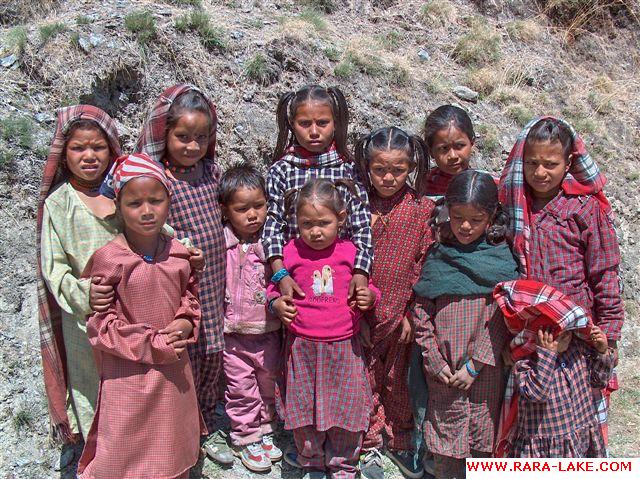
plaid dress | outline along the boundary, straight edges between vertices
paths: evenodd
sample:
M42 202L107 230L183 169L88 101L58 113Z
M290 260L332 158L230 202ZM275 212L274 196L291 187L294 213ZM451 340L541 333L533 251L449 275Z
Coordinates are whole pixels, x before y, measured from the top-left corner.
M371 209L378 217L372 228L376 254L373 264L371 280L381 291L381 300L374 312L369 314L369 320L372 325L372 335L373 349L367 354L369 374L372 384L374 409L364 443L365 449L382 447L382 431L388 436L387 445L394 449L411 450L414 421L407 382L408 366L412 345L400 343L401 323L412 300L412 287L420 273L427 250L432 241L430 229L427 224L434 203L426 198L419 199L411 188L406 187L389 198L382 198L374 193L371 198Z
M503 364L501 352L507 340L507 332L502 315L491 295L459 296L442 295L434 300L419 297L414 307L414 320L417 342L422 348L429 395L424 433L426 447L435 454L458 458L471 457L472 451L492 452L497 431L504 386ZM465 391L445 385L436 379L436 375L448 364L452 374L463 366L470 358L485 364L469 390Z
M373 256L371 232L371 218L366 191L358 181L354 164L343 160L333 146L325 154L313 155L298 146L291 147L285 156L271 166L267 178L268 214L262 235L262 239L267 259L283 255L284 244L289 240L298 236L298 229L294 207L290 214L286 215L284 203L284 196L287 191L301 189L308 180L315 178L324 178L334 181L338 179L346 179L355 181L357 196L352 196L344 188L339 187L347 206L347 221L341 232L341 238L348 238L355 244L358 251L353 269L359 269L370 273Z
M179 318L191 322L194 327L190 341L196 341L200 319L200 310L197 298L198 279L191 273L188 250L175 240L167 241L164 250L149 264L116 239L98 250L92 257L85 272L85 276L99 276L115 287L115 300L106 312L93 314L87 321L87 333L94 351L100 375L100 390L96 414L78 466L78 473L82 479L105 478L173 478L184 473L197 462L200 450L199 432L204 430L199 411L190 363L186 353L179 356L158 331Z
M534 357L516 362L513 372L519 395L517 431L512 453L512 457L606 457L605 447L600 428L595 418L595 408L590 388L604 388L610 378L613 366L613 355L611 349L605 354L601 354L574 336L566 352L559 354L538 346Z

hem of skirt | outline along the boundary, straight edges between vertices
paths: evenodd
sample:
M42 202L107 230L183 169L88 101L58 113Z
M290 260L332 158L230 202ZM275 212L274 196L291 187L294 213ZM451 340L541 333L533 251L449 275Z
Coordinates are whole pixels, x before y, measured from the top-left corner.
M368 423L363 426L355 426L340 424L325 424L318 426L312 421L308 422L302 422L298 424L293 425L285 423L284 428L286 430L293 430L301 428L310 426L314 427L318 431L323 432L328 430L332 428L339 428L347 431L356 433L361 432L365 433L368 428Z

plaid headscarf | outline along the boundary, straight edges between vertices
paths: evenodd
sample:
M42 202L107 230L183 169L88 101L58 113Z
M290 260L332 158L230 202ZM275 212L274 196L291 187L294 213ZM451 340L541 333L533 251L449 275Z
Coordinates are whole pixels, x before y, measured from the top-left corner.
M121 156L116 159L100 188L100 193L104 196L113 199L117 198L120 192L127 182L133 179L141 177L151 177L163 184L170 196L171 193L171 186L167 177L163 166L143 153L133 153L135 154Z
M166 89L160 96L157 102L152 109L142 130L136 145L135 151L145 153L158 162L162 162L165 156L167 119L168 113L174 101L182 94L192 90L200 93L209 105L212 119L208 148L206 158L214 159L215 151L217 123L216 107L201 90L192 85L186 84L179 84Z
M531 129L540 121L547 119L552 119L568 128L573 138L572 159L570 169L560 186L566 195L593 195L599 202L606 215L613 219L613 215L610 204L602 190L606 182L606 178L601 172L587 151L583 140L566 121L549 116L543 116L530 121L519 135L510 153L502 173L499 185L499 199L511 219L511 225L513 232L513 245L514 253L521 264L521 270L525 278L528 274L528 259L530 248L529 242L530 234L530 216L527 187L525 182L523 166L523 155L526 139Z
M45 200L54 187L66 179L68 174L64 162L65 134L73 123L79 120L90 120L98 124L106 135L111 152L115 157L121 154L117 129L114 121L101 109L87 105L77 105L59 109L56 129L45 165L39 196L37 218L37 279L39 326L44 379L49 408L51 432L54 438L67 442L73 439L66 408L67 395L66 372L66 354L62 338L61 319L61 311L56 301L47 288L43 278L41 267L41 233Z
M537 332L541 327L551 327L555 338L563 331L568 330L574 331L582 339L588 339L593 323L588 314L566 296L551 286L532 280L517 280L496 284L493 295L504 316L506 326L514 337L510 343L511 354L514 361L523 359L535 353ZM500 417L500 424L495 449L495 457L503 457L508 453L515 435L518 412L518 394L515 388L514 375L510 374L507 384Z

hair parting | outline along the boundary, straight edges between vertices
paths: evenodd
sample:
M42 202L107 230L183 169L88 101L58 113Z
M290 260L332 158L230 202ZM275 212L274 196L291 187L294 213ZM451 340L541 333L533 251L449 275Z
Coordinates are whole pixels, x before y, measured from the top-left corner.
M197 112L204 114L207 117L210 131L215 128L217 120L212 114L209 104L204 96L199 91L191 89L180 94L173 102L167 113L166 126L166 130L168 131L175 127L180 118L186 114Z
M285 214L289 217L294 211L294 204L296 212L304 204L310 204L323 206L328 208L337 215L347 207L339 188L344 188L354 197L358 197L358 193L353 181L346 179L337 179L333 181L325 178L315 178L306 182L302 188L294 188L286 191L284 196Z
M537 122L529 131L526 138L524 148L525 152L532 144L540 142L543 143L552 143L559 142L562 146L564 158L568 161L573 149L573 135L571 130L567 127L565 123L554 118L546 118Z
M442 105L431 112L426 118L423 133L424 142L430 150L433 145L433 138L438 131L453 126L457 128L465 134L473 144L476 138L471 119L465 110L459 107L452 105Z

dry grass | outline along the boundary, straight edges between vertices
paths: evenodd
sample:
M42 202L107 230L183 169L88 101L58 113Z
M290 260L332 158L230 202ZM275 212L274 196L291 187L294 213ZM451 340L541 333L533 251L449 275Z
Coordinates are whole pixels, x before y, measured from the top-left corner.
M212 26L209 14L203 11L195 10L190 13L182 15L175 20L175 29L180 32L193 31L198 35L202 45L209 50L223 50L227 47L223 38L224 32L221 28Z
M444 26L448 23L455 23L458 16L456 7L450 2L446 0L432 0L425 3L420 10L420 18L426 23L430 25L440 25Z
M26 28L22 26L17 26L10 29L6 34L4 40L3 51L14 54L18 56L22 55L24 51L28 41L28 37Z
M484 96L488 96L495 91L508 87L522 88L533 83L534 73L534 67L531 61L522 55L519 59L510 57L504 59L497 64L485 66L477 68L471 68L466 75L466 83L472 88Z
M453 50L452 56L455 60L464 65L471 66L479 66L495 62L501 57L501 37L498 31L482 17L474 17L469 20L469 31L458 40Z
M505 28L511 40L526 43L532 43L539 39L542 33L542 28L535 20L529 19L523 20L515 20L505 24Z

